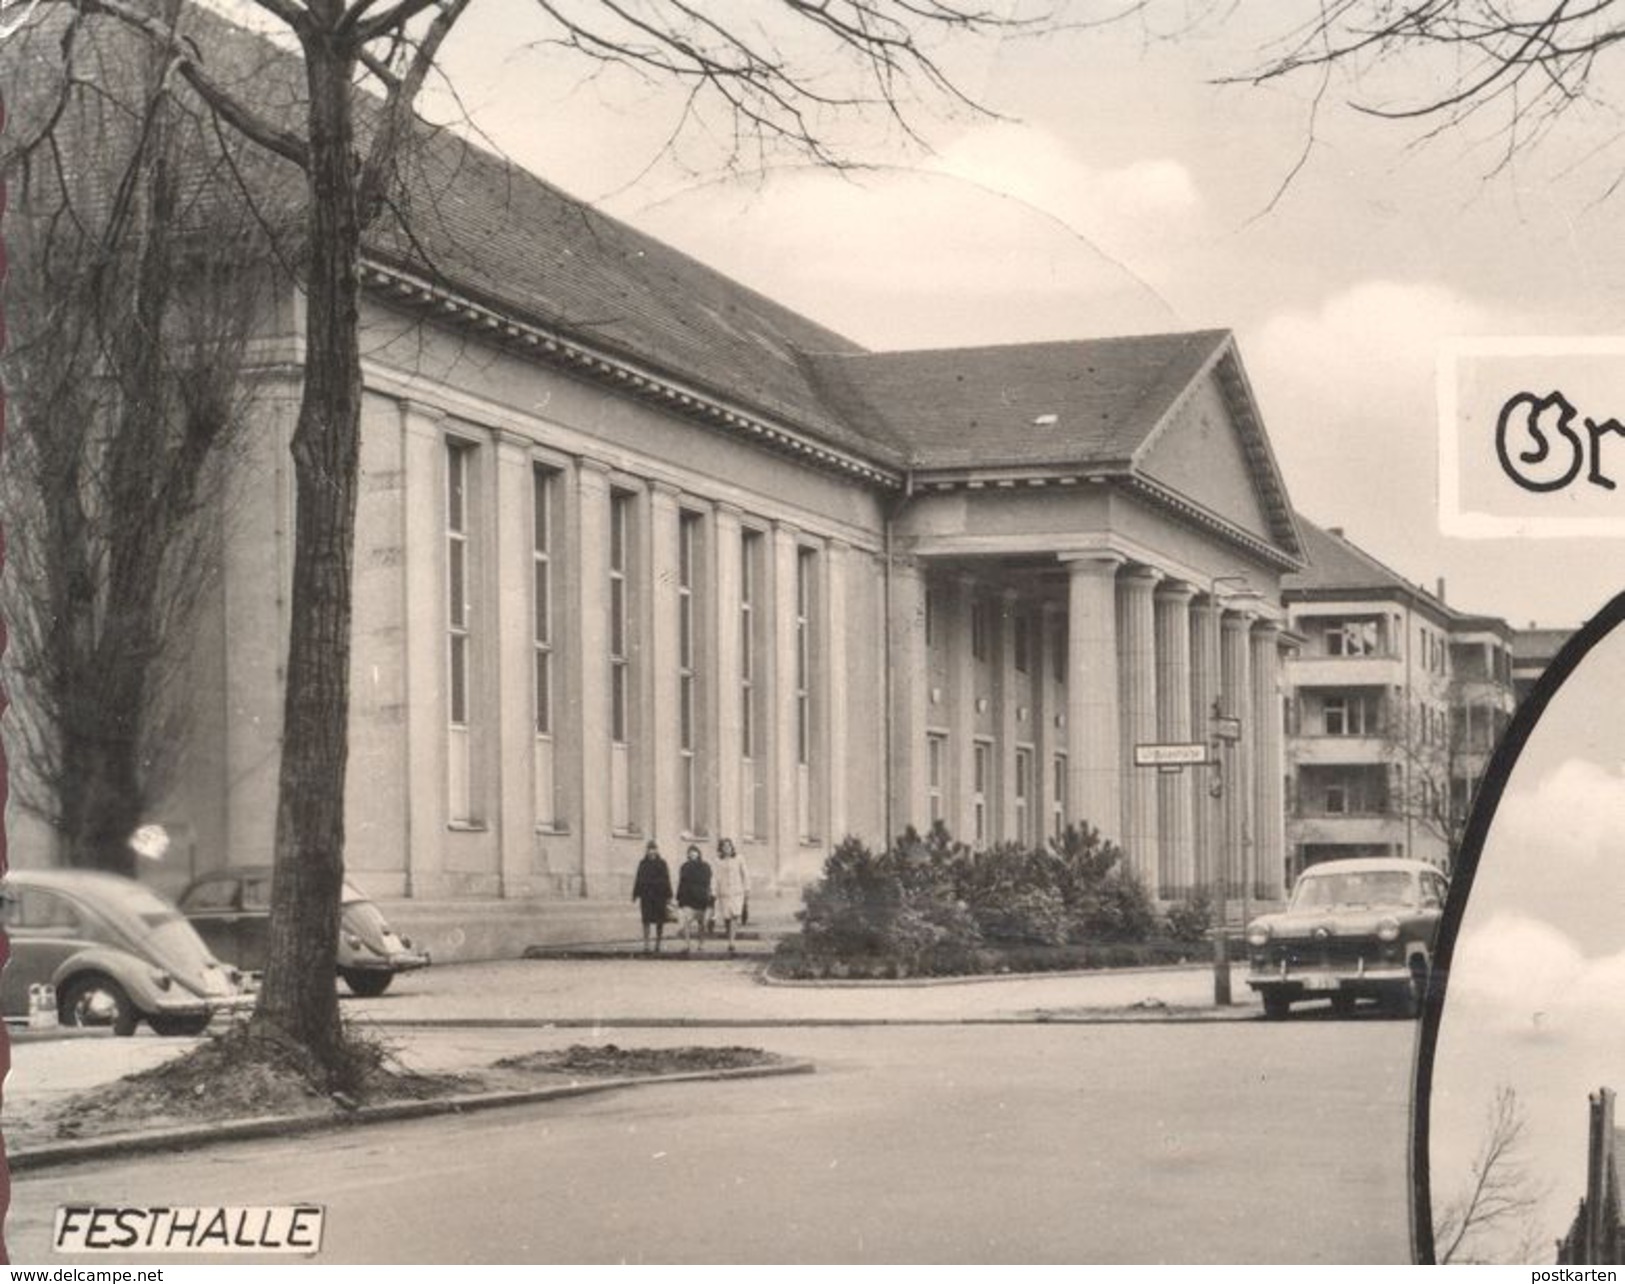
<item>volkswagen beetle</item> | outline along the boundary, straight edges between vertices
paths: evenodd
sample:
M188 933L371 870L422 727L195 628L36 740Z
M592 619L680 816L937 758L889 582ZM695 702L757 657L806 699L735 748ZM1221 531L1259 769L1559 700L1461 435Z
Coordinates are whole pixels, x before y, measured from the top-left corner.
M204 874L188 885L178 900L184 914L217 954L251 973L263 971L269 952L271 868L267 866L234 866ZM356 995L371 997L384 993L397 973L427 967L431 956L394 931L375 904L349 881L343 883L337 974Z
M63 1025L109 1027L118 1035L131 1035L143 1020L159 1035L200 1035L217 1013L247 1008L254 1000L240 972L218 961L173 904L138 882L113 874L80 870L14 870L7 875L3 887L4 919L10 947L9 960L0 976L0 1005L7 1019L27 1019L31 987L55 987L59 1019Z
M1327 997L1337 1012L1347 1015L1361 998L1376 999L1398 1016L1416 1016L1427 986L1448 883L1440 871L1424 862L1393 857L1332 860L1308 868L1299 878L1285 912L1262 916L1248 925L1249 986L1261 996L1266 1018L1284 1018L1294 1001Z

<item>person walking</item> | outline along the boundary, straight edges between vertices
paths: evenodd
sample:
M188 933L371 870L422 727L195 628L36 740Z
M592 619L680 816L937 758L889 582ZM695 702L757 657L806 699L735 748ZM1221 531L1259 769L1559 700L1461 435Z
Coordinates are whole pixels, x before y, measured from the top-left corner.
M705 935L705 921L712 904L712 868L704 859L699 847L691 844L679 873L677 899L685 954L690 951L690 932L692 928L698 943L697 948L703 951Z
M728 955L736 954L734 941L736 925L744 920L747 910L749 881L748 872L742 857L737 854L732 840L724 838L719 841L715 876L716 892L716 913L725 926Z
M637 868L632 891L632 900L640 902L644 953L651 954L651 927L653 930L653 952L660 952L668 905L672 899L672 884L668 864L659 853L658 844L651 839L646 846L645 853Z

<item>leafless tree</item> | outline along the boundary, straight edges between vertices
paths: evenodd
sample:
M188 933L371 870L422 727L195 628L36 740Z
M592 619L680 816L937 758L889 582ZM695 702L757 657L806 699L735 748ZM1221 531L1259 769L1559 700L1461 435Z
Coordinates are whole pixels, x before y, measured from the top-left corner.
M302 396L292 443L296 496L295 544L280 772L270 954L256 1019L302 1046L328 1068L345 1062L333 977L343 861L352 575L362 380L358 326L363 236L398 196L400 166L420 127L413 104L471 0L252 0L251 8L278 27L300 72L302 101L296 110L267 111L253 81L229 77L230 58L200 27L166 23L148 0L43 0L43 9L67 10L70 30L86 23L112 22L166 60L169 82L212 111L216 119L301 175L304 217L299 257L306 317ZM711 5L684 0L535 0L536 45L575 62L574 75L615 67L686 90L690 117L725 121L738 151L788 149L826 164L842 163L830 126L851 112L876 111L907 128L918 93L967 104L940 58L939 39L1008 29L1018 21L979 0L771 0L724 18Z
M1546 137L1570 114L1582 114L1606 101L1602 88L1615 82L1612 59L1625 43L1625 11L1611 0L1575 4L1565 0L1510 5L1498 0L1329 0L1269 49L1247 78L1259 84L1301 75L1316 78L1324 89L1334 72L1347 73L1353 107L1378 118L1417 123L1428 135L1474 125L1496 146L1492 170ZM1418 72L1400 83L1385 74L1398 68ZM1617 127L1608 129L1609 143L1618 139Z
M1507 1261L1527 1261L1544 1239L1536 1224L1535 1215L1544 1192L1527 1167L1523 1153L1527 1116L1512 1087L1501 1085L1486 1113L1483 1137L1458 1191L1435 1207L1433 1233L1437 1264L1484 1262L1496 1259L1481 1255L1488 1252Z
M161 89L162 64L125 67L125 98L55 75L37 96L54 118L48 147L26 112L16 112L5 167L14 189L6 230L11 268L7 280L9 431L0 494L5 506L8 564L4 583L15 797L57 831L69 864L130 872L135 858L126 840L171 780L185 703L174 688L187 658L193 607L207 582L213 549L206 514L243 412L241 367L266 250L239 204L188 201L181 174L210 162L196 120L187 118ZM91 151L104 161L96 173L73 173L62 157Z
M1445 844L1452 863L1465 834L1471 810L1473 786L1509 716L1493 694L1498 689L1484 682L1453 677L1441 683L1431 699L1420 700L1384 722L1382 738L1386 760L1398 771L1387 803L1390 814L1413 823Z

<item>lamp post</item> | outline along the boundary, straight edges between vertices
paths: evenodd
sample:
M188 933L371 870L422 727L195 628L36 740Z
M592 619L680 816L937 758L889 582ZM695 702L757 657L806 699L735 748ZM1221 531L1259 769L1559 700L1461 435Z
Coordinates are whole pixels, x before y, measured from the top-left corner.
M1219 841L1214 844L1214 859L1210 874L1218 922L1213 926L1214 952L1214 1005L1227 1007L1232 1002L1228 931L1228 884L1225 871L1228 842L1234 829L1232 809L1243 801L1245 784L1238 773L1235 747L1241 740L1243 725L1239 712L1225 714L1222 662L1210 717L1210 736L1214 749L1214 778L1208 793L1218 805ZM1210 597L1218 609L1226 596L1254 598L1258 595L1245 576L1215 576L1210 582ZM1232 594L1221 592L1221 584L1242 586ZM1246 896L1246 849L1243 843L1243 883ZM1242 929L1246 926L1244 908Z

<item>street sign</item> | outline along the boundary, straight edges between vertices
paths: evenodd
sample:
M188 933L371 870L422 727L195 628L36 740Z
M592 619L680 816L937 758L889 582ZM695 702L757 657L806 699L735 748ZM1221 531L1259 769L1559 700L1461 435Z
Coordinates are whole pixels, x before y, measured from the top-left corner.
M1175 744L1139 744L1134 747L1135 766L1174 767L1203 764L1209 761L1207 745L1200 743L1179 743Z
M1212 718L1213 726L1213 733L1218 740L1233 742L1241 740L1242 731L1241 718L1232 716L1216 715Z

